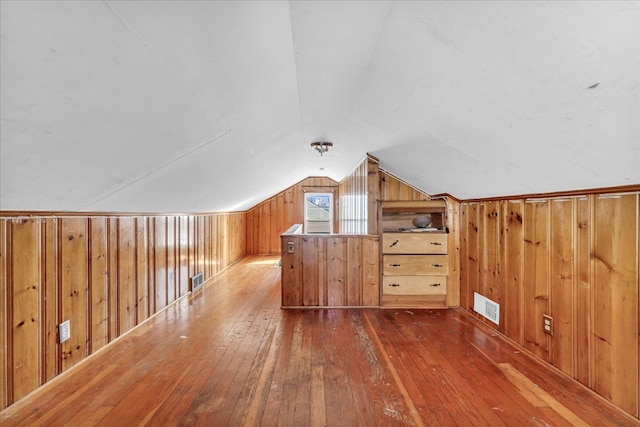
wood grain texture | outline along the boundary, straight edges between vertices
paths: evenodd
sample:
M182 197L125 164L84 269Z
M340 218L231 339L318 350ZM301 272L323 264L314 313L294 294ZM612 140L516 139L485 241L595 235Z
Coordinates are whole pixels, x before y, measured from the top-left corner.
M41 223L41 247L43 251L43 260L41 261L43 290L41 297L45 301L58 301L58 279L59 275L58 264L59 249L58 244L58 221L54 218L46 218ZM59 307L54 304L41 304L42 321L41 326L42 351L41 366L41 383L45 383L60 373L61 369L60 363L61 357L58 344L58 317Z
M639 293L640 223L639 193L579 195L552 199L503 200L501 208L504 218L498 223L500 236L498 273L503 276L504 298L501 311L505 334L530 351L635 416L639 416L640 356L638 335L640 318ZM478 245L486 245L486 233L477 233L473 221L478 213L492 210L491 201L462 203L461 218L467 225L462 232L462 260L461 299L463 308L472 297L475 269L473 264ZM551 314L554 320L552 337L543 333L542 314ZM493 275L478 276L479 281L488 281ZM485 288L489 284L481 283L477 288Z
M446 305L450 307L457 307L461 305L460 298L460 286L461 280L460 276L461 244L461 224L460 203L450 199L447 201L446 222L449 229L447 246L448 256L448 282L449 284L447 294Z
M573 250L575 242L574 229L574 199L555 199L550 201L550 314L554 320L553 335L551 339L549 362L569 375L575 378L575 362L574 353L575 343L574 296L576 292L575 288Z
M608 197L604 196L595 196L594 246L592 252L594 263L594 297L596 304L594 323L594 389L630 413L638 414L638 354L635 350L638 346L638 282L637 247L638 235L637 194Z
M188 292L190 272L197 269L196 255L215 257L210 260L200 259L200 266L210 265L210 273L219 272L243 256L244 213L206 215L202 219L192 216L115 216L80 215L40 218L3 218L0 224L0 277L3 285L0 294L1 386L0 403L6 407L84 359ZM58 341L58 323L68 319L71 323L71 339L61 345ZM205 227L195 227L208 221L212 225L204 235Z
M384 170L380 170L380 201L394 201L403 200L407 201L424 200L430 200L430 196Z
M338 183L329 178L323 177L309 177L288 188L250 209L246 213L245 241L246 247L245 251L249 254L272 254L280 252L280 235L294 224L304 224L304 192L334 192L334 208L337 201L337 193ZM337 222L338 215L336 210L333 215ZM334 230L338 230L335 223Z
M89 219L90 227L90 288L91 292L90 299L90 314L91 324L90 328L91 344L90 351L94 352L105 346L109 340L108 315L108 289L109 285L108 281L109 271L107 262L108 258L107 250L108 246L107 233L107 219L98 217Z
M0 219L0 378L9 379L9 370L7 369L8 343L8 309L7 305L8 295L8 279L7 274L9 270L8 262L7 233L8 221L4 219ZM0 408L8 407L8 381L4 380L0 385Z
M638 425L638 421L616 409L579 384L538 362L520 347L513 346L463 310L382 310L376 309L280 310L279 269L274 267L277 257L249 257L214 278L201 292L190 295L51 384L0 413L2 427L37 425L185 425L348 426L461 425L485 426L508 425Z
M463 307L473 311L473 304L474 292L480 292L480 251L481 237L480 230L479 205L475 203L468 204L467 214L466 235L466 251L467 255L466 262L466 266L468 286L466 288L467 294L462 296L461 299L464 303Z
M575 353L576 362L575 373L575 378L583 384L592 388L592 370L594 365L592 351L593 347L593 321L595 300L593 296L591 251L592 239L592 212L593 202L592 197L576 197L576 221L574 225L576 240L573 257L575 261L576 281L575 306L576 306L575 319L576 346Z
M523 284L524 239L523 234L524 206L522 201L506 201L502 203L503 209L504 246L502 247L504 288L504 314L502 318L504 325L504 333L516 342L520 343L524 342L523 330L524 324L520 318L523 311Z
M283 307L314 307L377 306L379 302L379 240L378 236L307 235L289 235L282 235L282 251L281 255L283 270L281 281ZM293 242L294 252L288 253L288 242Z
M545 334L541 326L544 314L550 313L549 297L549 201L545 199L525 202L524 245L523 296L524 302L523 306L524 312L524 346L543 360L549 361L549 336Z
M11 220L10 227L10 277L8 290L9 322L10 328L8 332L9 356L9 364L10 372L7 372L13 384L9 395L11 400L17 400L40 385L40 339L39 330L40 312L39 308L40 294L40 261L38 256L40 248L40 231L39 220Z
M62 344L62 371L66 370L83 359L89 354L88 347L89 338L87 325L89 321L87 314L88 300L88 247L87 230L88 220L84 218L62 218L61 223L60 241L61 281L60 285L61 293L61 322L69 320L71 329L71 338Z

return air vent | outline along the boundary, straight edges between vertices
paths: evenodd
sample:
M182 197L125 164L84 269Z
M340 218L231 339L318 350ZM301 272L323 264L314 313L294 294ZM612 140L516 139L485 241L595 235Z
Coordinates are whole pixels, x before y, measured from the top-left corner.
M203 285L204 281L204 276L202 272L200 272L191 277L191 291L193 292L200 288Z
M474 292L474 310L478 313L496 324L499 324L499 304L485 297L480 294Z

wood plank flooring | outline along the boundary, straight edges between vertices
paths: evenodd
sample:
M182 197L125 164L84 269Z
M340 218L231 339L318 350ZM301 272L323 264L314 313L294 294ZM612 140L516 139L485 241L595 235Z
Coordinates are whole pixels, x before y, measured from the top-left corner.
M280 268L275 266L277 257L248 257L219 275L202 290L183 299L84 362L0 413L1 426L260 426L503 426L638 425L637 420L616 410L583 387L541 364L497 336L461 310L379 310L375 309L331 310L280 310Z

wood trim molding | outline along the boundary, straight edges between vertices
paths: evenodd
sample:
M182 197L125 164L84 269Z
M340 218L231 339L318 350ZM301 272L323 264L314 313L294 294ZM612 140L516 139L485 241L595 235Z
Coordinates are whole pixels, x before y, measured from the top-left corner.
M193 212L169 213L147 212L95 212L73 211L34 211L0 210L0 218L35 218L39 219L46 218L90 217L165 217L169 216L173 217L186 216L201 216L227 214L241 214L247 211L232 211L210 212Z
M458 201L463 203L476 202L503 201L504 200L518 200L544 198L553 198L577 196L581 196L595 194L620 193L640 192L640 184L633 184L631 185L605 187L573 190L542 193L534 193L506 196L499 196L482 198L462 199L458 199L446 193L432 196L432 197L443 196L451 197Z

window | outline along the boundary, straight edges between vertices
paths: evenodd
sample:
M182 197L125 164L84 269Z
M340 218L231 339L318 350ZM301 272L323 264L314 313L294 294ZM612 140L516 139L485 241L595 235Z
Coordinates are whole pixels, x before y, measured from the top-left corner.
M305 215L304 232L309 233L330 234L333 230L333 195L330 193L305 193Z

